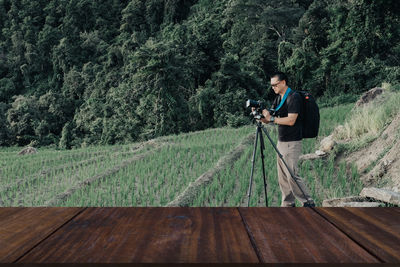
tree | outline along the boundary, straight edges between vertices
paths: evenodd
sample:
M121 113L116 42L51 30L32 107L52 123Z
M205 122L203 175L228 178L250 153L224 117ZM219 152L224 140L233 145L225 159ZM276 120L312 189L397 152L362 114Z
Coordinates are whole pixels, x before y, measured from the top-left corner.
M15 95L16 91L16 89L12 80L8 78L2 78L4 79L0 79L0 102L8 102L8 101L10 97L11 96Z
M26 97L21 95L13 97L14 101L11 106L7 112L7 121L10 126L10 135L14 142L20 145L26 145L33 141L38 139L35 136L35 127L40 121L38 109L37 99L34 97Z
M248 123L250 119L246 116L245 103L249 96L253 96L257 95L257 91L261 86L259 80L253 77L248 73L241 69L241 67L236 56L228 54L221 61L221 67L219 71L213 75L211 79L206 82L205 88L201 89L197 95L196 102L202 120L207 122L213 126L221 127L222 126L228 125L237 127Z
M69 149L71 148L72 138L73 138L72 133L72 124L69 122L67 122L64 126L62 130L61 137L59 144L59 146L60 148Z
M141 121L142 135L145 138L152 138L166 134L175 133L188 130L187 125L187 119L188 107L186 102L189 96L185 94L184 84L186 79L185 74L185 65L182 57L176 50L172 44L166 44L162 42L156 42L150 39L144 47L137 51L133 59L137 72L132 76L133 82L133 93L139 102L135 111Z
M0 146L3 146L10 145L9 138L9 131L8 127L9 127L6 115L7 113L8 105L2 102L0 102Z

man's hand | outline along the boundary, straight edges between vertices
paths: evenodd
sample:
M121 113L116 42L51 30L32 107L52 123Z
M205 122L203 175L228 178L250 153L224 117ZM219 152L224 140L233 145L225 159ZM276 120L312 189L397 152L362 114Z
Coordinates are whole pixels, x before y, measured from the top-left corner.
M271 116L268 110L264 109L262 112L263 116L269 121Z
M267 124L270 122L270 118L271 116L268 110L264 109L263 111L262 109L262 115L266 118L261 118L260 121ZM251 108L252 112L253 112L257 109L253 107Z
M268 110L264 109L263 111L262 109L262 115L266 118L262 118L261 121L262 122L268 124L270 122L270 118L271 116Z

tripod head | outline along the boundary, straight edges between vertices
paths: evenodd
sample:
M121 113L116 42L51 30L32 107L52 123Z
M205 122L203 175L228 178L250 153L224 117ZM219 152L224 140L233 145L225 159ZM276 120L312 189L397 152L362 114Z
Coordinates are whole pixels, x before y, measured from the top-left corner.
M263 118L264 118L264 117L260 111L256 110L253 111L249 114L253 116L253 124L256 120L258 121Z

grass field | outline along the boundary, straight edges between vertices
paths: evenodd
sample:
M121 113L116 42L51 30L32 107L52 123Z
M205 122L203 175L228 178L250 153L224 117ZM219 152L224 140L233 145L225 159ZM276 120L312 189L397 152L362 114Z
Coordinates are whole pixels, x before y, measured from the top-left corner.
M212 177L202 184L190 198L189 206L247 206L247 192L249 184L253 143L248 143L238 157L225 163L218 171L214 171L221 158L232 153L244 139L255 133L254 125L240 128L222 128L164 137L145 142L125 145L91 147L72 150L59 150L39 148L37 154L21 156L17 155L19 148L0 148L0 206L164 206L174 200L200 177L205 173L212 173ZM319 206L323 199L359 193L361 187L356 169L343 163L335 167L334 157L328 159L303 162L300 167L300 174L305 178L315 200ZM312 153L321 139L331 133L335 126L342 124L353 105L345 105L321 109L321 125L319 138L303 140L303 153ZM276 154L269 142L265 140L266 148L264 153L268 188L268 206L279 206L281 197L276 175ZM255 164L254 185L251 198L251 206L265 206L259 147ZM276 143L276 127L267 127L269 132Z

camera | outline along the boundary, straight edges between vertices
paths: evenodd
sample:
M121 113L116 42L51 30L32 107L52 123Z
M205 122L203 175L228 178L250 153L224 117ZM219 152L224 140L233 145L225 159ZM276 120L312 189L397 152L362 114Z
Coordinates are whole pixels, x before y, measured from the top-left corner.
M254 118L258 120L265 117L262 114L262 110L266 109L266 107L264 103L260 100L257 101L255 100L248 99L246 102L246 108L250 107L254 107L256 109L250 113L251 116L252 114ZM276 112L277 113L274 109L267 109L269 113L273 116L276 116Z
M260 100L257 101L255 100L248 99L246 102L246 108L252 107L256 109L249 114L252 115L253 115L254 119L256 119L258 120L265 117L262 114L262 110L266 108L265 107L264 103Z
M253 100L249 99L246 102L246 108L250 107L254 107L254 108L262 110L265 109L265 106L261 100L255 101L257 100Z

